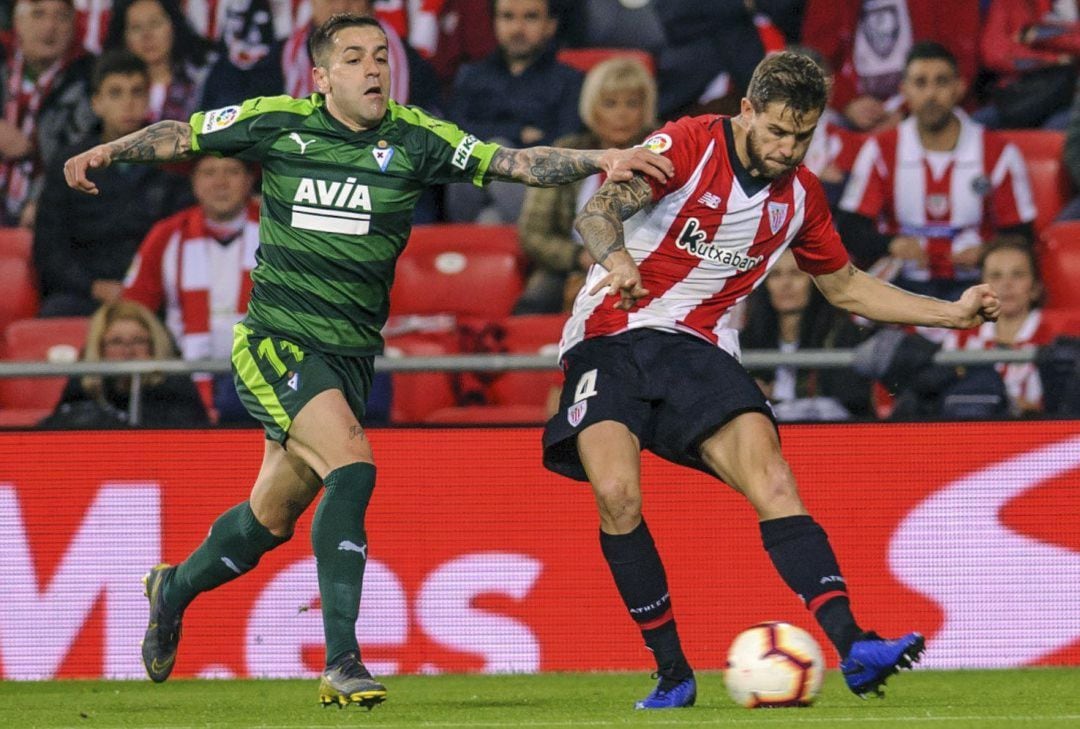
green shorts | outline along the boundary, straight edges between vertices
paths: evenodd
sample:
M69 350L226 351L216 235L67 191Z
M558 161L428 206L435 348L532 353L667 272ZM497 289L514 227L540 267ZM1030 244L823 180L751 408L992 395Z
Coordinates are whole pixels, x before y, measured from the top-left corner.
M268 438L284 444L294 418L309 401L325 390L336 389L342 392L351 410L362 424L374 371L374 358L336 355L305 349L285 339L261 333L246 321L235 324L232 357L233 377L238 394L248 413L264 426Z

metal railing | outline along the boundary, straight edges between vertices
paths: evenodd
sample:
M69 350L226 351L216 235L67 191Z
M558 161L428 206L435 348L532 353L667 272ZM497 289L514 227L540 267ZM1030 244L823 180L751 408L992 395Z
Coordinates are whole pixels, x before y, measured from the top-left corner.
M232 371L229 360L133 360L120 362L85 362L63 363L33 362L0 362L0 378L77 376L90 375L111 376L126 375L131 377L128 419L130 424L138 425L140 418L139 408L143 376L153 373L173 375L198 373L221 374ZM442 371L452 372L546 371L558 369L557 355L489 354L422 356L397 357L379 356L375 358L375 371L408 373ZM829 369L850 367L854 359L854 349L816 349L785 353L775 350L747 350L742 353L741 362L748 369L767 369L782 366L801 368ZM933 356L936 364L952 366L1032 362L1038 349L1020 349L939 351Z

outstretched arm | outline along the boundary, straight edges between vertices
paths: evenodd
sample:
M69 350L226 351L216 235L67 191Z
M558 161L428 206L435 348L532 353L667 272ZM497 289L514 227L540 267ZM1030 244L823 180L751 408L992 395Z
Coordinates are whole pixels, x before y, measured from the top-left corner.
M969 328L997 319L1000 304L996 293L985 283L968 288L958 301L951 302L907 292L866 274L850 264L833 273L813 277L815 284L833 305L853 313L879 322L961 329Z
M572 182L599 172L606 172L610 181L623 182L630 180L636 171L649 175L664 183L674 174L674 168L670 160L642 147L625 149L583 150L539 146L522 149L500 148L493 157L489 167L489 173L494 179L520 182L530 186L549 187Z
M623 221L648 205L652 198L652 191L648 182L638 175L626 182L606 182L587 202L575 221L575 228L595 261L608 270L608 274L589 291L590 296L607 287L609 295L620 295L620 301L614 306L627 311L633 308L637 300L649 293L642 285L640 273L632 257L625 248Z
M63 167L67 184L74 189L91 194L99 194L98 188L87 176L88 170L106 167L116 161L135 162L164 162L185 159L192 156L191 143L191 126L186 122L167 120L156 123L111 142L99 145L69 159Z

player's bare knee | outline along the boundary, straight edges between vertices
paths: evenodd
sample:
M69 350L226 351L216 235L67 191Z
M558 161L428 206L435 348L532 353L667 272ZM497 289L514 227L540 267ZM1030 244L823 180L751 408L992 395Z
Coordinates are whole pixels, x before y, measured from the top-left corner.
M797 484L793 474L786 461L781 458L769 462L759 473L754 476L743 491L761 517L776 518L805 512L798 493Z
M594 490L602 526L610 533L628 533L640 522L642 502L639 490L632 481L614 478L601 481L594 484Z
M250 504L254 517L276 537L291 537L295 529L296 524L306 505L291 499L280 500L262 499L251 499Z

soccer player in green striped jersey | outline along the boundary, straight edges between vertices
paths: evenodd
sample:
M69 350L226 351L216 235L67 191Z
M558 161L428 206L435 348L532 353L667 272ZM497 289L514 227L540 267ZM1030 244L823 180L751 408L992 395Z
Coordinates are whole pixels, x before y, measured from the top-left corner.
M91 172L115 162L166 162L203 154L230 155L263 165L261 236L248 315L235 329L233 360L235 385L250 413L264 424L267 434L263 461L249 499L218 517L205 541L178 566L157 565L144 577L151 618L142 646L143 661L152 680L165 681L174 666L184 608L197 596L253 569L262 555L289 539L300 515L326 486L311 525L326 642L326 667L318 692L323 705L356 703L370 707L384 700L387 691L362 665L355 633L367 548L363 517L375 484L374 457L361 425L397 258L409 237L412 209L427 185L457 181L481 185L490 180L510 180L538 186L555 186L602 171L616 181L644 173L664 180L674 172L668 160L644 149L587 151L542 147L514 150L482 142L453 125L391 101L386 38L375 19L337 14L313 32L310 43L316 92L308 99L256 98L235 106L195 114L189 122L163 121L67 160L66 180L73 188L96 195Z

